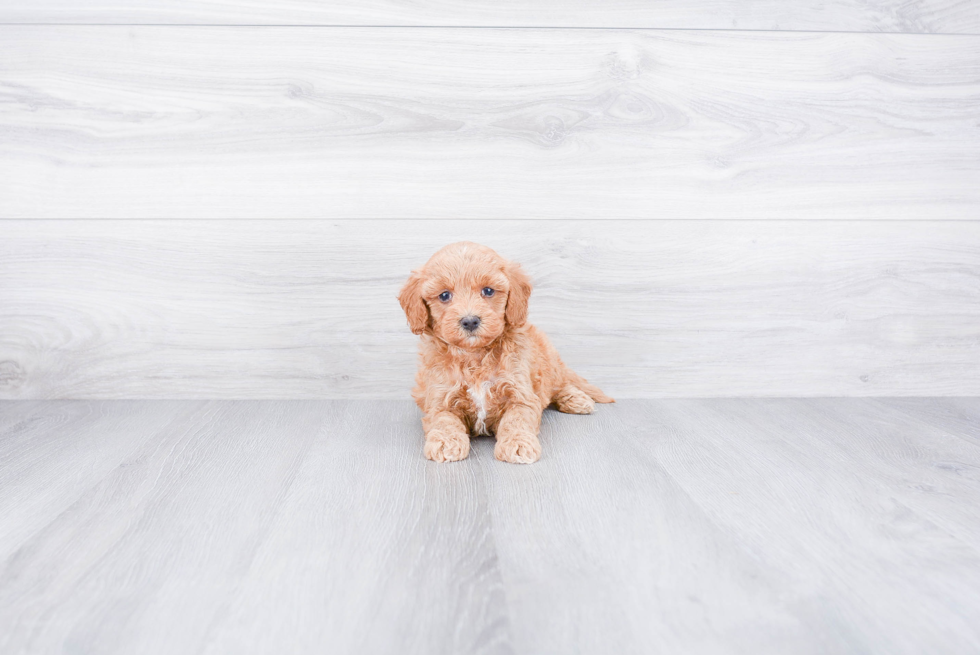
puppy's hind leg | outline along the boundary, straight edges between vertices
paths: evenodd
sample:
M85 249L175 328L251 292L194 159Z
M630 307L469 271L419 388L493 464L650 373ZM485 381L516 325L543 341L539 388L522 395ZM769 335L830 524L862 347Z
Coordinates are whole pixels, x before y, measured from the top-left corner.
M616 401L607 395L600 389L567 367L563 365L562 375L564 380L564 385L555 396L554 402L562 412L583 414L592 413L595 403L612 403ZM589 402L584 404L578 400L583 394ZM589 407L589 411L576 411L575 407L580 409L583 407ZM567 398L568 402L563 402L562 398ZM569 409L562 408L564 403Z
M595 403L591 397L586 393L573 384L566 384L555 396L553 401L559 411L564 413L577 414L590 414L594 412L595 407Z

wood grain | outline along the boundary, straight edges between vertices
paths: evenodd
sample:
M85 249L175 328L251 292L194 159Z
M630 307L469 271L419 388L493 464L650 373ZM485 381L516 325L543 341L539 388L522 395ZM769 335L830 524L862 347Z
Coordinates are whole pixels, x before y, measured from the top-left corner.
M3 567L0 603L4 608L0 644L5 652L61 653L83 642L89 651L163 653L178 640L197 644L206 634L214 617L228 602L229 582L235 582L268 531L268 525L298 462L323 421L323 413L290 411L282 404L269 408L259 404L142 403L128 418L139 421L145 412L165 411L174 420L167 431L141 430L120 432L103 423L103 437L127 445L129 452L124 460L105 467L96 450L75 444L69 431L57 435L62 448L76 448L79 454L65 466L63 457L50 462L43 472L48 478L77 468L88 473L89 487L72 505L23 542ZM31 479L20 486L42 485L44 479Z
M0 522L9 527L0 538L0 647L5 652L57 653L80 648L103 653L244 652L306 652L365 653L400 652L421 653L500 652L502 594L480 479L467 467L437 469L421 459L421 426L411 403L391 405L311 402L54 404L14 450L14 457L39 459L41 464L13 480L4 468L2 480L21 494L50 496L49 481L66 475L88 479L87 491L60 513L43 517L28 513L14 497L0 505ZM97 427L103 440L127 448L127 457L110 461L85 436ZM38 456L36 442L61 444L62 450ZM81 421L64 420L65 409L85 411ZM173 419L165 431L154 424L163 412ZM42 530L33 526L46 517Z
M532 466L509 466L493 459L491 438L475 439L469 460L444 466L423 460L420 416L411 401L83 401L31 403L31 423L0 429L0 649L6 653L274 653L291 652L445 654L494 653L801 653L864 652L872 655L971 654L980 636L980 546L976 510L980 502L980 448L934 424L928 400L829 399L623 401L585 417L547 412L542 426L543 460ZM0 416L25 411L11 401L0 403ZM980 399L956 400L966 411L980 412ZM42 513L26 511L31 502L50 507Z
M531 653L815 653L822 652L811 635L815 626L799 619L783 599L782 577L711 519L655 460L637 456L636 442L671 437L653 430L646 402L623 401L587 417L546 413L542 429L543 460L530 467L495 466L492 440L476 440L470 456L480 463L487 482L499 560L507 592L516 587L521 593L507 594L512 636L516 652Z
M567 363L616 397L687 396L980 395L980 286L980 222L643 221L576 221L562 225L539 221L0 221L0 368L6 372L0 392L5 398L313 398L322 397L407 398L414 372L417 344L394 297L409 273L445 243L466 239L482 242L524 265L537 285L531 300L531 321L549 334Z
M973 495L980 487L980 470L975 466L980 450L980 444L968 442L933 422L930 411L917 408L916 398L906 404L906 399L851 399L837 398L814 401L794 399L772 402L768 399L733 399L710 403L713 410L729 421L739 421L792 443L795 449L843 459L838 469L863 478L876 488L889 488L890 508L898 518L905 516L910 519L909 531L927 539L939 534L953 537L980 553L980 506L968 503L945 503L946 498ZM929 399L930 404L939 404L943 399Z
M796 400L734 400L648 402L631 416L626 431L650 436L634 442L640 456L659 463L712 521L766 565L768 574L779 581L786 607L804 623L816 621L834 627L821 634L813 645L818 652L920 653L942 640L944 651L970 653L980 637L980 551L973 498L980 489L978 482L959 482L957 471L938 469L920 458L920 452L949 448L951 440L904 426L879 405L869 409L865 400L844 399ZM966 495L913 485L928 468L930 478L964 489ZM980 463L980 447L958 448L969 465Z
M421 457L422 435L420 416L412 403L366 401L331 404L333 425L318 435L281 503L268 536L258 550L222 620L210 633L204 653L282 653L286 643L290 652L382 653L510 653L506 602L483 482L472 464L441 468ZM307 403L302 411L321 416L320 403Z
M194 411L202 403L188 402L179 406L142 402L87 403L69 401L46 404L12 425L4 426L0 446L0 511L4 527L0 541L0 560L15 557L22 544L45 529L51 522L71 514L78 505L103 500L93 496L92 486L120 466L160 433L173 428L192 413L199 420L201 413ZM4 403L2 413L17 411L14 403Z
M974 219L980 206L980 36L581 30L0 26L0 128L5 138L0 157L0 218L341 218Z
M893 399L883 399L879 401L896 410L926 421L931 426L937 427L974 444L980 445L980 403L974 398L957 398L910 398L897 401ZM958 470L955 465L950 468Z
M980 33L980 9L972 0L928 0L909 3L883 1L835 0L829 3L812 0L768 0L745 2L734 0L663 0L653 3L636 0L607 0L600 3L581 0L538 0L532 3L508 0L454 3L443 0L343 0L323 3L315 0L267 0L244 3L227 0L116 0L109 2L58 0L0 0L0 23L154 24L357 25L427 25L496 27L587 27L895 32Z

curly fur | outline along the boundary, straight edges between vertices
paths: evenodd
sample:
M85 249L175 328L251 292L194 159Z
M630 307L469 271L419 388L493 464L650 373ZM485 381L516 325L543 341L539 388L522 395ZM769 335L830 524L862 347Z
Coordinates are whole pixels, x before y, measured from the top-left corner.
M465 241L441 248L422 268L413 271L398 297L413 333L421 335L420 360L413 397L423 412L425 438L424 455L437 462L456 461L468 457L470 436L496 435L495 458L512 463L531 463L539 459L541 451L538 433L542 411L551 404L564 413L591 414L595 403L610 403L615 401L567 367L543 332L526 323L532 283L518 265L504 259L488 247ZM462 317L479 317L480 326L470 333L461 326ZM446 302L439 297L446 290L452 295ZM493 290L492 296L482 292L486 287Z

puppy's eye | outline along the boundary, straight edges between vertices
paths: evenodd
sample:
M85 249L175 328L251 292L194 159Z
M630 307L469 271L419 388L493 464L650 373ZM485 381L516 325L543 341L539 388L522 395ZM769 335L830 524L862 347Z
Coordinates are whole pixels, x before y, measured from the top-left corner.
M492 288L488 287L484 287L481 292L482 296L488 298L493 296L495 292L496 291Z
M452 297L452 293L448 291L444 291L437 297L443 302L448 302Z

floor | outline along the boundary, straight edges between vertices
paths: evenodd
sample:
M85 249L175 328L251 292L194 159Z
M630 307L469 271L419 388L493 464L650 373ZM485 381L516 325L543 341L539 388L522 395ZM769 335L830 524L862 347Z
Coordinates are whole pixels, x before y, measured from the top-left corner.
M423 460L418 411L406 401L13 401L0 404L0 653L395 653L977 653L980 640L980 398L634 400L603 407L591 418L547 413L542 429L543 460L529 467L495 462L490 439L478 439L467 462L440 466Z

